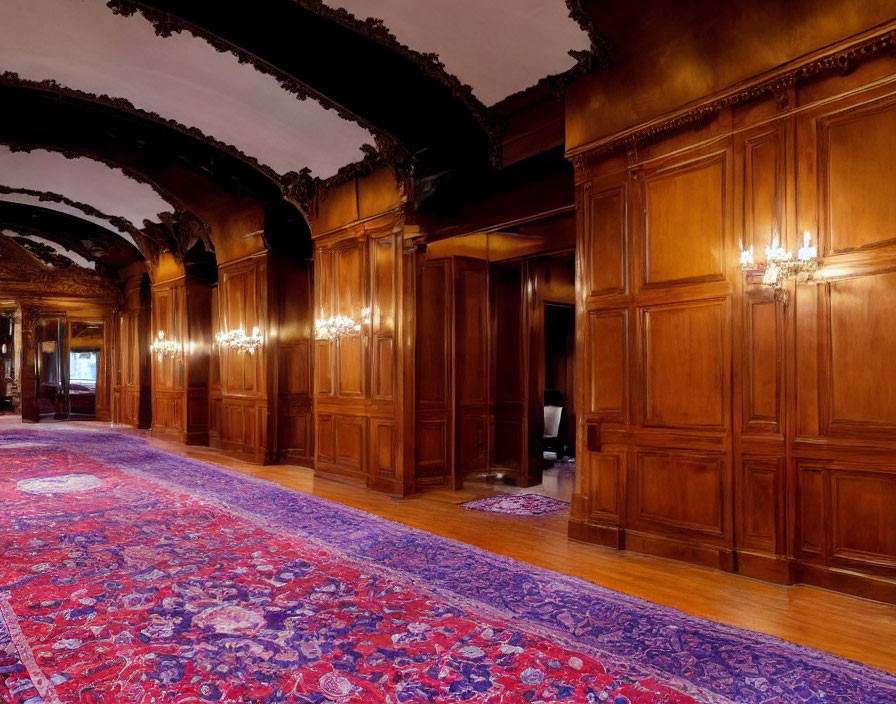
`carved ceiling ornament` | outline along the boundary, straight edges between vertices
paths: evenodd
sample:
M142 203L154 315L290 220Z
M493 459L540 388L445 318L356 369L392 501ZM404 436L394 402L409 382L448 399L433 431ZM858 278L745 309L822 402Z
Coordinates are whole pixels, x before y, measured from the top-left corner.
M337 23L361 35L384 45L414 62L424 74L445 84L455 97L469 109L489 137L494 150L499 149L503 130L499 121L484 104L475 97L471 87L446 71L445 67L436 54L418 52L399 42L381 20L371 18L363 21L342 8L334 9L320 0L290 0L303 8L323 18ZM295 94L301 99L312 97L328 109L333 109L342 117L356 122L372 133L377 141L395 139L365 120L343 108L284 71L214 34L183 19L133 0L108 0L107 6L119 15L130 16L138 12L154 26L157 36L168 37L177 32L186 31L208 42L216 51L233 53L241 63L249 63L257 70L277 78L284 90Z
M297 172L288 172L282 175L232 145L226 144L205 134L200 130L163 117L157 113L146 111L136 107L126 99L88 93L60 85L55 80L34 81L22 78L15 73L7 71L0 74L0 84L17 86L101 104L161 124L206 143L247 164L262 174L277 186L285 196L294 185ZM333 176L326 179L311 177L315 192L320 194L357 176L369 173L378 166L387 163L387 158L371 145L362 145L362 149L367 155L362 161L344 166ZM397 140L384 134L378 141L388 154L408 154ZM307 202L320 202L319 194ZM301 202L292 201L302 207Z
M61 147L57 145L49 145L26 143L0 137L0 144L5 144L12 153L20 152L29 154L40 150L57 153L69 160L83 158L102 163L111 169L119 171L132 180L149 187L163 200L170 205L177 211L186 210L182 202L169 191L129 166L88 151Z
M113 277L117 275L115 270L107 266L102 260L108 253L107 243L99 243L91 240L88 247L85 242L74 239L62 242L57 239L58 235L50 232L42 227L20 222L7 229L16 233L13 239L40 259L49 265L64 268L77 264L57 252L50 247L26 238L30 236L54 242L84 259L93 262L96 271ZM64 262L54 263L54 259L60 256L64 258ZM114 237L111 232L109 237Z
M121 300L121 291L116 281L108 276L79 267L57 270L52 269L41 262L32 254L10 238L0 234L0 279L4 284L4 288L18 289L24 292L38 292L42 295L59 295L98 298L116 301Z
M789 92L798 83L826 73L837 72L845 73L858 63L884 51L896 49L896 29L858 42L849 47L816 57L799 66L724 94L720 97L659 121L649 126L597 144L591 147L584 145L567 154L575 166L575 158L582 154L595 158L650 142L676 131L699 126L713 119L724 109L770 95L777 95L776 103L779 110L788 109L781 96L785 97L789 103Z
M372 18L361 19L343 8L332 7L321 0L289 0L304 9L383 45L414 63L423 74L442 83L473 115L487 136L491 146L490 160L496 168L500 165L501 146L505 125L504 120L475 96L473 88L448 71L437 53L417 51L398 40L382 19ZM157 35L164 38L183 31L203 39L217 51L232 53L242 63L248 63L261 73L275 77L284 89L302 99L311 97L325 107L334 110L345 119L354 121L375 135L378 149L382 143L396 140L383 131L337 104L281 69L217 35L181 18L134 0L108 0L107 4L117 15L130 16L138 12L153 25ZM572 68L562 73L543 77L534 85L504 98L516 97L547 85L560 101L568 86L577 76L590 71L607 69L616 50L610 40L598 30L579 0L565 0L569 16L588 35L590 46L587 51L570 50L569 54L577 62ZM339 184L334 180L316 180L328 188ZM388 162L390 154L384 154L384 159Z
M152 237L156 242L164 242L166 249L182 259L197 241L202 241L207 252L214 252L214 247L210 235L211 231L208 225L191 212L181 211L175 213L160 213L160 223L145 220L143 232Z
M146 258L156 262L160 254L164 251L161 245L149 235L139 230L127 220L121 217L106 214L90 205L73 200L63 195L51 192L20 188L11 188L0 184L0 194L23 194L32 196L43 202L53 202L63 204L81 211L87 215L105 220L117 229L130 235L136 244L139 251Z

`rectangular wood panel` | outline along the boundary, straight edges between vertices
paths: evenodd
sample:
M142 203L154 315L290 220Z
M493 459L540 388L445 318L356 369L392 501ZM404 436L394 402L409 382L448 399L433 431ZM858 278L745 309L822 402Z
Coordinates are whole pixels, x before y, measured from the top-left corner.
M600 295L625 292L626 286L627 259L626 254L626 196L625 185L598 193L587 195L585 205L588 215L589 232L587 236L589 249L588 268L589 295Z
M601 414L608 420L624 422L626 399L628 343L628 311L613 311L588 312L587 325L587 342L590 353L590 364L587 371L589 382L588 392L589 412Z
M892 225L896 219L896 182L893 178L893 165L896 160L896 101L890 99L867 107L852 108L820 121L820 174L822 189L822 203L826 204L828 252L839 252L896 241Z
M798 469L798 499L799 533L797 539L797 545L802 553L823 553L825 549L825 516L828 516L824 474L822 468L800 465Z
M832 556L859 562L872 563L896 567L896 521L893 516L896 505L896 471L866 472L841 469L832 472Z
M780 347L778 306L772 298L767 297L760 300L746 299L745 333L744 386L744 427L749 430L778 432L780 428L782 360L782 351Z
M365 418L342 416L335 416L334 421L335 449L335 462L347 466L357 469L361 469L363 465Z
M662 427L721 428L725 423L726 391L729 365L725 335L727 329L725 301L709 301L642 308L641 312L642 396L644 425Z
M592 514L606 514L612 517L618 517L620 505L621 484L624 456L618 453L602 452L593 456L591 460L592 466L592 475L595 479L592 489Z
M825 371L827 378L824 382L829 392L829 431L848 434L889 433L896 431L896 375L893 371L896 354L896 273L882 274L829 283L829 329L826 342L829 356Z
M644 283L649 285L665 283L722 279L724 275L725 239L728 191L726 187L726 152L686 164L665 169L644 176L644 248Z
M746 138L744 148L744 223L745 233L743 245L746 250L753 246L754 256L758 259L776 235L783 242L784 174L784 135L782 126Z
M635 489L632 525L647 523L662 525L673 532L677 530L698 532L713 536L721 536L723 532L724 512L724 459L720 453L695 453L671 450L637 451L637 480Z
M740 545L744 548L772 553L776 552L779 547L778 535L781 531L784 509L781 494L782 470L780 461L754 458L745 458L742 464L740 490Z

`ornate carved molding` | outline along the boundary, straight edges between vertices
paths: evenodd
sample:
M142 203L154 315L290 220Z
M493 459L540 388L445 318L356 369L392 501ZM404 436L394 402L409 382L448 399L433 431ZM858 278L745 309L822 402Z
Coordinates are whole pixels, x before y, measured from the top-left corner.
M105 220L117 229L130 235L145 258L156 261L163 250L162 245L151 236L138 229L127 220L119 216L108 215L90 205L73 200L63 195L51 192L20 188L11 188L0 184L0 193L7 194L22 194L32 196L43 202L53 202L67 205L77 209L88 215Z
M850 46L825 54L817 55L804 63L756 80L752 83L732 89L699 105L657 120L646 127L635 129L619 136L582 146L567 152L568 157L573 160L581 154L591 159L652 141L672 132L701 125L713 119L724 109L770 95L778 95L776 106L779 110L787 109L789 91L798 83L826 73L849 71L853 65L885 51L896 48L896 28L882 34L861 40ZM786 103L780 97L785 95Z
M331 178L324 180L312 176L309 169L304 168L297 172L293 171L284 175L281 190L283 197L300 207L307 217L316 215L321 201L328 190L358 177L365 176L382 167L389 167L397 183L401 184L414 173L413 158L397 139L382 144L375 149L366 145L361 148L365 151L365 158L358 162L344 166Z
M44 263L54 268L61 269L84 268L78 266L74 261L59 253L54 249L48 245L34 241L22 236L15 235L10 238Z
M294 186L297 172L289 172L282 175L232 145L227 144L205 134L200 130L136 107L126 99L94 94L62 86L53 80L37 81L22 78L13 72L5 72L0 75L0 84L12 85L97 103L158 123L206 143L251 166L275 184L285 196ZM311 178L315 196L307 202L317 202L327 190L343 183L358 175L368 173L378 166L385 164L396 170L411 169L411 157L398 140L388 135L383 134L378 137L378 146L363 145L362 149L366 155L361 161L344 166L333 176L326 179L315 177ZM303 207L299 201L294 201L298 206Z
M121 298L120 286L111 277L76 266L55 270L40 262L35 256L9 237L0 235L0 275L4 288L23 293L37 293L41 295L61 295L81 297L94 297L117 301Z
M339 24L364 37L380 43L413 62L425 75L444 84L451 92L473 115L489 139L492 150L491 160L497 165L500 160L500 146L504 128L502 120L473 95L472 88L447 71L437 54L419 52L401 43L388 29L382 20L373 18L362 20L342 8L332 8L320 0L290 0L305 9L325 19ZM288 73L212 33L187 21L168 13L132 0L108 0L107 5L116 13L127 17L139 12L152 23L158 36L167 37L178 32L185 31L208 42L216 51L233 53L241 63L249 63L258 71L275 77L284 89L302 99L311 97L325 107L336 111L341 117L355 122L372 133L378 146L395 138L317 92ZM328 179L320 182L330 187L337 184ZM578 0L567 0L574 4Z
M143 232L158 242L163 242L167 250L175 254L182 259L197 241L202 241L207 252L213 252L214 248L210 235L211 231L208 225L191 212L179 211L175 213L162 213L159 218L160 222L156 223L145 219Z
M0 137L0 144L5 144L13 153L17 152L30 153L36 150L42 150L57 153L70 160L85 158L102 163L112 169L120 171L127 177L150 188L176 211L184 210L182 202L169 191L150 179L140 172L127 165L121 164L112 160L88 151L62 147L55 145L49 145L19 142Z
M504 99L518 98L547 86L558 101L562 101L569 86L578 76L594 71L605 70L611 66L616 48L610 40L596 28L591 18L582 7L581 0L566 0L569 16L588 34L590 45L589 49L584 51L570 50L569 55L576 60L576 65L564 72L546 76L533 86L518 92Z

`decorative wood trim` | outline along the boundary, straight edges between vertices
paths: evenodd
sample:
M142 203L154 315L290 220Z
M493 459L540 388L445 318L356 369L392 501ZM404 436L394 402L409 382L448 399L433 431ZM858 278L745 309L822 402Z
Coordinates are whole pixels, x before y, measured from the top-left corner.
M786 107L780 97L788 95L791 88L799 83L827 73L848 71L855 65L896 46L896 29L891 25L884 31L865 35L850 43L841 43L836 49L818 52L776 70L707 97L699 102L660 116L642 125L567 150L566 155L571 159L583 153L590 159L621 151L656 140L671 133L698 126L711 120L724 109L770 95L779 95L778 110Z

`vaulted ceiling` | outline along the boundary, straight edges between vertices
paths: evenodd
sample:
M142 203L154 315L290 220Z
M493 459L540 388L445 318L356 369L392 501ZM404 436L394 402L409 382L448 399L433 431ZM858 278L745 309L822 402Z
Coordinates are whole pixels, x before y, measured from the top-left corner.
M155 0L0 0L0 169L0 228L51 263L70 252L78 263L114 267L170 249L182 252L208 231L209 203L224 197L247 199L291 222L300 220L312 193L383 162L423 177L458 169L488 170L497 163L501 140L501 101L606 61L608 45L587 19L577 0L392 0L376 3L358 0L254 0L250 2Z

